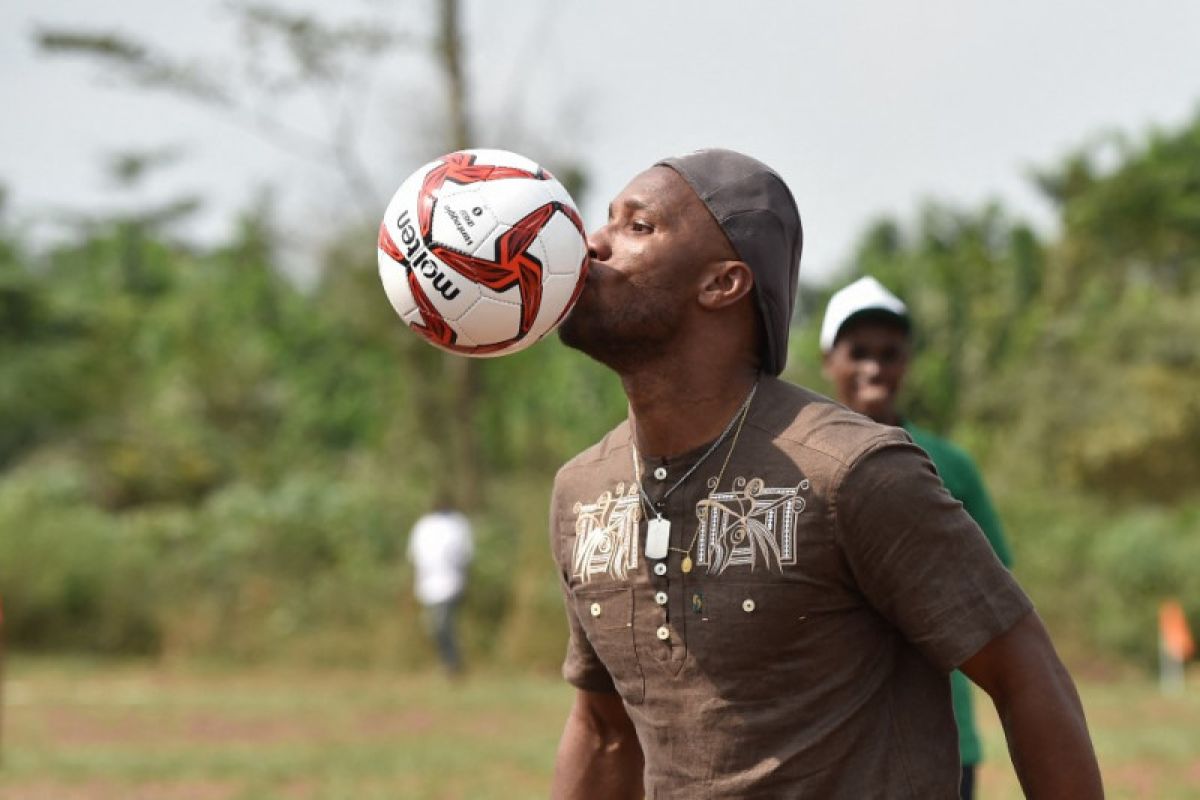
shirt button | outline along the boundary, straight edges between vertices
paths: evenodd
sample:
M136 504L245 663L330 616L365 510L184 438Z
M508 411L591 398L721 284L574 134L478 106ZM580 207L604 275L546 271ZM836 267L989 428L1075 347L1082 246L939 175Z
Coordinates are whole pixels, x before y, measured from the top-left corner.
M657 638L664 641L669 639L670 633L669 628L665 625L659 627L656 632Z
M653 474L656 479L661 480L665 480L668 474L666 468L659 466L661 467L656 468Z
M665 605L668 601L668 597L666 592L659 591L655 595L655 602L659 605Z
M755 600L747 598L743 601L742 606L743 610L747 613L750 613L754 611L756 607Z
M659 576L665 575L667 571L667 567L665 563L659 562L654 565L653 569L655 574Z
M598 617L601 613L602 609L600 603L592 603L590 607L590 612L593 617Z

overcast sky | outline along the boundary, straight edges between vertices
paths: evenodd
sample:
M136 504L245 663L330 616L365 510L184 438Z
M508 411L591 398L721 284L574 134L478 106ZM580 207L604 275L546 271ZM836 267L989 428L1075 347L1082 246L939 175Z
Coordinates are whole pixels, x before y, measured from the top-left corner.
M482 130L506 129L518 117L540 140L527 155L546 160L552 148L581 156L593 181L582 207L590 228L602 221L604 206L630 177L660 157L706 146L738 148L772 165L790 182L807 230L803 271L809 278L825 276L845 262L855 238L873 217L886 213L908 218L925 197L977 205L992 197L1042 225L1048 213L1026 176L1101 132L1115 130L1140 135L1153 126L1178 125L1200 109L1200 3L1195 0L950 2L799 2L663 0L610 0L603 2L465 0L468 71ZM382 212L391 189L429 156L430 114L437 114L435 76L412 59L383 69L361 103L361 143L378 185L377 197L349 198L331 174L275 149L250 133L182 101L116 86L91 63L38 56L29 35L35 23L105 27L156 41L184 55L221 60L235 52L234 31L218 0L121 0L103 5L54 0L8 0L0 6L0 102L7 113L0 129L0 180L9 187L9 214L28 221L51 210L115 208L123 199L99 166L106 152L167 146L178 147L186 156L152 180L135 201L195 190L210 203L190 232L199 237L219 236L262 185L275 184L285 227L311 237L356 199ZM432 2L365 0L337 5L389 15L418 15L419 27L431 28ZM293 7L329 8L331 4L297 0Z

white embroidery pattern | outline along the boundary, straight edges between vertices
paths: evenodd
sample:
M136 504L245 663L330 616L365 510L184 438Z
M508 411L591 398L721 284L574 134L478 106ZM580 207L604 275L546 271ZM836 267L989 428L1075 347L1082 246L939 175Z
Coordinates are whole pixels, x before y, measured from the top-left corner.
M747 479L739 476L733 483L731 491L711 494L697 504L696 511L699 521L697 540L697 564L706 567L710 575L722 575L730 566L749 565L752 571L761 559L767 568L782 571L783 566L796 564L796 530L799 514L806 508L806 501L798 492L809 490L810 482L805 478L797 486L780 488L767 487L761 478ZM710 491L716 488L716 477L709 480Z
M595 575L606 575L615 580L625 580L637 564L639 526L641 515L637 485L632 482L627 486L620 482L613 492L605 492L592 504L576 503L573 508L576 517L575 530L576 536L573 554L573 567L575 575L581 582L588 583Z

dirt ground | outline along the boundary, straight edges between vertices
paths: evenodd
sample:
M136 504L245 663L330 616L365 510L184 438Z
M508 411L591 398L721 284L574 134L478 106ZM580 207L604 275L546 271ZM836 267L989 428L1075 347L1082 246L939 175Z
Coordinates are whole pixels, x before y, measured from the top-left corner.
M554 751L572 692L554 676L474 675L457 684L432 675L183 667L67 661L19 660L9 666L6 682L0 795L8 800L228 800L347 798L478 799L538 798L547 796ZM1130 679L1080 684L1110 797L1161 800L1200 798L1200 687L1194 680L1182 696L1162 696L1151 682ZM984 734L987 759L979 774L979 799L1021 798L995 717L981 696L977 713Z

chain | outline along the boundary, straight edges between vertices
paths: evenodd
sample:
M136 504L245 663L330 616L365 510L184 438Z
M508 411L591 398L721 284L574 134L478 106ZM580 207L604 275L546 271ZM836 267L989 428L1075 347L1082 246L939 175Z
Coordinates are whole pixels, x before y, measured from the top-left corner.
M708 449L679 480L666 491L659 500L659 505L663 504L671 494L685 482L726 439L736 423L739 433L757 389L757 379L740 407L731 418L723 431ZM641 478L640 459L636 444L636 431L632 431L631 444L635 482L639 491L640 500L648 513L653 511L657 517L662 517L644 489ZM732 446L721 471L722 476L732 451Z
M749 411L749 401L744 407L730 446L717 477L716 481L709 493L709 501L719 487L729 462L738 442L741 431ZM699 532L698 524L692 538L686 550L672 547L669 550L684 554L690 564L690 554L697 541Z

